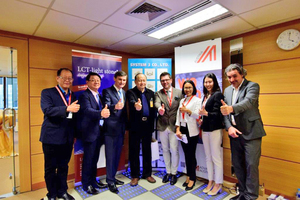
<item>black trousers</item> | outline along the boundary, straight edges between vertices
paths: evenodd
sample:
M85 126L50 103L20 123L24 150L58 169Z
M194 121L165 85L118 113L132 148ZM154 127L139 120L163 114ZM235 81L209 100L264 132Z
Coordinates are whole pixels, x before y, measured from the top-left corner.
M196 168L197 164L196 155L196 150L198 139L198 135L196 136L191 137L189 136L189 132L187 127L182 127L181 125L180 130L180 131L182 134L186 134L188 142L186 145L184 142L181 142L182 147L184 152L186 165L187 171L187 176L191 179L189 180L195 181L196 179Z
M89 185L96 186L95 184L97 175L97 164L99 157L101 145L103 144L103 136L98 136L96 140L92 142L83 142L84 153L83 157L82 168L82 184L84 189L88 189L87 188Z
M44 176L48 192L47 196L49 197L47 198L55 198L62 195L66 192L68 188L67 184L68 166L71 157L73 146L73 144L65 144L61 145L47 144L43 143L42 146L43 147L44 159L45 176Z
M142 147L143 165L143 172L142 177L147 177L151 176L152 172L152 164L151 149L151 145L152 133L146 130L142 130L144 131L131 131L129 137L129 157L131 173L131 177L134 178L139 178L140 174L140 162L139 158L140 152L140 143L142 143Z
M230 138L232 162L236 176L238 180L239 188L239 192L247 199L257 199L259 194L259 172L258 168L259 164L259 160L261 155L261 145L262 139L260 138L252 140L245 140L241 135L237 138Z
M119 134L121 135L113 135L115 136L110 135L106 135L104 136L105 140L105 145L106 165L106 173L107 171L106 182L110 184L116 183L115 182L115 176L118 169L120 158L121 153L123 145L124 138L124 134Z

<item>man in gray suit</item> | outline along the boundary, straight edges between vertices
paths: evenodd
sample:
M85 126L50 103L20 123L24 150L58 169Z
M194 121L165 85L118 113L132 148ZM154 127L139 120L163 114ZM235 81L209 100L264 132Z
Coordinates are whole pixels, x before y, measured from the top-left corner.
M262 137L266 135L263 125L260 113L258 108L259 104L259 84L246 80L247 71L240 64L230 64L225 70L225 74L231 85L224 90L224 97L225 103L222 99L221 111L224 116L225 127L230 137L231 151L232 162L238 182L239 188L239 194L230 200L256 199L258 198L259 190L259 173L258 171L259 161L261 154L261 147Z
M182 97L182 91L171 86L172 82L171 75L167 72L163 72L160 76L161 86L162 84L163 89L155 93L155 106L158 110L159 114L157 124L157 129L159 132L161 142L163 151L163 155L167 173L163 178L162 182L165 183L170 180L170 184L173 185L178 181L176 175L179 162L178 140L176 138L175 132L175 128L176 116L180 101Z

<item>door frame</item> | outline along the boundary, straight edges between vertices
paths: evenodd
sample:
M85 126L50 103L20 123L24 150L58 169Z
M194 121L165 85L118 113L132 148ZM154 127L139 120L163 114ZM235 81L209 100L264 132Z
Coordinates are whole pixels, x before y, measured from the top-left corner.
M31 191L31 171L30 152L30 134L29 121L30 117L29 112L29 81L28 46L28 39L19 37L12 37L0 35L0 46L12 47L17 50L17 58L18 68L17 66L18 73L17 77L18 77L18 124L19 133L18 135L19 145L19 156L20 192Z

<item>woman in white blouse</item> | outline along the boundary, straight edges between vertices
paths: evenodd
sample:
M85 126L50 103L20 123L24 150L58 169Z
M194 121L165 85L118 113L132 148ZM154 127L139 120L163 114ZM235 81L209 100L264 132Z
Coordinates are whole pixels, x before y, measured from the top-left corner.
M196 95L197 91L194 82L190 80L186 80L183 84L182 91L183 94L187 96L180 101L180 105L177 112L176 127L176 136L181 139L186 136L187 140L187 143L181 142L182 147L184 152L187 172L187 178L183 186L186 191L192 190L195 184L196 180L196 168L197 164L196 155L196 150L198 139L199 132L199 128L196 120L200 119L199 118L199 112L201 101Z

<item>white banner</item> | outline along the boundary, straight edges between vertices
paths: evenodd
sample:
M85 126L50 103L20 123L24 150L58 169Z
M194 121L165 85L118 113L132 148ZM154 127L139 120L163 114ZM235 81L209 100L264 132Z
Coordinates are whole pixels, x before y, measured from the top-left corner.
M175 48L175 87L182 89L182 86L185 80L191 80L195 83L197 90L197 95L200 99L203 89L203 80L204 76L208 73L213 73L216 75L220 88L222 88L222 53L221 38L210 40L206 41ZM199 138L199 141L197 145L196 154L197 163L196 172L196 176L208 179L208 177L204 149L202 139ZM186 172L186 167L184 155L180 144L180 161L178 171Z

